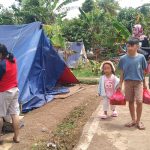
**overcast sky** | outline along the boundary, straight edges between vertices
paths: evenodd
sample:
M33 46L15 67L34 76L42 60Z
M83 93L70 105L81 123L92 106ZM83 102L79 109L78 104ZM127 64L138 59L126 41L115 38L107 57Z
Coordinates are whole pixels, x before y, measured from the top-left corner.
M140 6L145 3L150 3L150 0L118 0L119 3L121 7L135 7L133 8ZM13 4L15 0L0 0L0 4L2 4L6 7L8 7L12 4ZM78 9L75 9L73 10L68 13L68 17L71 18L78 15L79 13ZM75 7L80 7L85 0L78 0L78 2L75 2L71 4L69 5Z

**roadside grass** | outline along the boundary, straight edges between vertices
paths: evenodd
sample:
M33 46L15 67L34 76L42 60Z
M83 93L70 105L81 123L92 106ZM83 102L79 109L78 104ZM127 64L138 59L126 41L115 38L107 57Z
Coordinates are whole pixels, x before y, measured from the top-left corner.
M99 101L95 99L97 99L97 96L93 97L91 97L82 103L80 106L74 107L72 111L63 119L61 123L57 125L57 126L51 133L49 137L50 138L45 141L38 141L33 145L32 146L32 150L71 150L75 147L78 142L82 132L83 128L87 121L90 117L93 112L96 108L99 103ZM46 146L49 144L53 144L53 146Z
M97 73L93 72L91 67L89 66L88 67L78 68L76 69L72 69L73 74L74 74L79 81L79 82L83 84L87 84L91 85L91 84L95 85L93 84L98 84L100 76L102 75L100 72L100 71ZM116 76L120 77L119 76L119 71L116 67Z
M73 111L69 114L69 116L65 118L61 124L57 126L56 130L53 133L53 137L52 137L57 146L58 149L63 150L67 150L71 149L76 145L71 145L72 141L74 141L75 128L77 128L78 124L78 120L82 117L84 116L85 112L85 106L78 106L80 107L75 107Z
M98 75L93 72L92 73L92 68L88 67L90 68L84 67L86 68L82 68L72 69L72 71L77 78L80 77L88 77L95 78L96 76L96 78L100 76Z
M80 107L75 107L73 111L69 114L69 116L65 118L61 124L57 126L56 130L52 133L54 133L54 135L62 137L60 136L64 136L69 135L70 131L74 128L76 127L76 122L78 119L84 115L85 106L78 106Z
M51 138L50 138L52 143L56 144L57 148L57 150L67 150L71 149L76 145L71 145L72 141L74 141L75 128L77 128L78 124L78 120L82 117L84 116L85 112L86 106L82 105L84 106L75 107L70 113L62 122L62 123L58 125L54 131L52 133ZM52 147L47 147L47 142L43 141L37 141L37 143L36 143L32 146L32 150L56 150L56 148Z

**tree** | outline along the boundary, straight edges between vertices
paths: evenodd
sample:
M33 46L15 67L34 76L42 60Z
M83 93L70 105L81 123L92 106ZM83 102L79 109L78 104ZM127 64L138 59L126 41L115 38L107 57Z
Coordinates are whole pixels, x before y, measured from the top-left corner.
M131 8L124 8L119 11L121 12L119 12L117 17L118 21L125 25L130 32L132 32L133 25L134 25L139 22L139 18L137 17L140 17L140 13L135 9L130 7Z
M133 7L121 9L119 13L118 14L117 18L119 22L120 22L126 26L131 33L132 31L132 29L135 24L140 24L144 26L144 29L146 32L147 33L149 25L150 12L150 4L144 4L144 5L137 8L131 8Z
M106 13L110 13L109 14L114 16L117 15L117 11L121 9L120 8L119 3L115 0L97 0L97 2L101 10L102 10Z
M114 45L115 39L113 39L114 29L112 22L112 20L115 16L112 14L112 10L113 10L112 7L110 12L110 9L107 9L107 12L106 10L106 6L107 8L111 7L111 5L115 6L118 6L117 7L113 7L117 9L118 7L119 6L117 2L112 0L107 0L105 1L101 0L97 0L94 4L94 9L89 13L85 13L81 8L80 11L81 15L80 17L83 22L85 22L88 27L88 28L87 32L91 33L91 39L90 44L91 42L91 47L95 49L102 47L110 47ZM103 4L105 4L105 8L104 9ZM113 11L114 13L116 10Z
M60 4L60 1L58 0L16 0L17 3L18 1L18 5L12 5L10 9L7 9L7 13L6 15L2 15L6 13L0 12L1 18L1 20L6 20L6 18L5 18L9 11L9 14L10 12L13 18L13 22L7 22L13 24L30 23L35 21L39 21L45 24L50 24L55 23L55 22L57 19L57 17L61 17L62 18L66 16L68 10L62 11L63 6L65 6L70 3L78 0L63 0ZM5 21L0 21L3 23L5 23ZM10 14L8 15L9 17L10 15ZM11 18L10 20L12 20Z
M119 47L114 44L116 43L120 43L121 44L126 41L127 37L132 34L130 34L127 28L120 23L116 20L117 16L117 10L120 8L118 4L115 0L96 0L98 1L94 1L94 8L90 11L86 12L82 8L79 8L80 12L81 13L79 18L78 19L74 19L70 21L66 21L65 20L66 24L63 29L64 36L67 37L67 40L72 41L76 41L81 40L85 43L86 49L90 49L92 48L98 50L104 49L114 52L111 54L116 54L114 53L115 49L117 52L118 48Z
M94 8L94 1L92 0L85 0L85 1L82 5L82 10L86 13L91 12Z
M62 28L63 35L66 39L68 41L72 42L83 41L87 49L90 47L91 47L91 33L89 32L87 32L89 27L88 27L86 23L81 20L79 17L78 19L66 20L68 19L64 20Z
M143 7L139 7L141 8L139 9L142 14L146 17L149 16L150 12L150 7L145 6L141 6Z
M4 8L2 5L0 8L0 13L1 11L0 16L0 23L1 25L4 24L8 24L6 25L13 24L14 24L14 19L13 12L12 11L7 9L8 8Z
M150 18L149 20L150 16L150 3L146 3L148 4L145 4L137 8L137 12L138 11L142 12L140 13L143 14L144 18L143 19L142 24L144 28L144 34L150 37Z

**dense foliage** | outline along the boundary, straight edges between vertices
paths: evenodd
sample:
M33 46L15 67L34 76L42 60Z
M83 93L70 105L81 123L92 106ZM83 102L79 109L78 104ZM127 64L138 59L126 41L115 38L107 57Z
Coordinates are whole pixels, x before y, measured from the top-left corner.
M0 24L7 24L12 23L10 24L30 23L36 21L40 21L44 23L45 24L52 24L56 22L56 18L59 17L63 18L64 17L66 16L67 10L61 10L63 6L64 6L72 2L76 1L78 0L62 0L64 1L60 3L59 0L15 0L16 2L16 4L12 5L9 9L2 6L1 5L0 18L1 19ZM11 20L11 22L8 22L8 20Z
M116 0L85 0L85 1L80 9L79 7L80 13L79 17L69 20L65 18L68 10L66 6L64 11L64 6L78 0L64 0L60 2L59 0L16 0L16 4L13 5L9 8L4 8L1 4L0 9L0 24L17 24L28 23L36 21L40 21L44 24L46 24L45 29L48 35L55 45L59 47L65 47L65 41L82 41L85 43L86 49L107 49L113 51L118 49L118 43L123 44L126 40L131 34L133 25L140 22L144 27L144 31L146 35L150 36L150 4L146 4L140 7L136 8L121 8Z
M65 20L64 24L62 29L63 29L64 36L67 40L74 41L82 40L85 44L87 49L93 48L94 49L104 49L102 48L108 49L112 51L117 50L115 51L119 50L119 45L117 44L123 44L128 38L132 33L132 29L134 25L139 23L143 25L145 34L149 36L150 36L150 12L150 5L146 4L138 8L120 8L120 7L117 1L113 0L98 0L94 1L90 0L86 0L82 7L80 10L81 14L78 19L69 20Z

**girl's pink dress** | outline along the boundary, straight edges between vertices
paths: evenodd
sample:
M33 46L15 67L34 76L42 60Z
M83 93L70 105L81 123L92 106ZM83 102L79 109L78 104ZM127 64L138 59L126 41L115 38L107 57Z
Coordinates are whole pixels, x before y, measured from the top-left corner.
M105 91L108 98L109 98L114 94L115 90L115 79L113 75L109 78L108 79L105 75L105 82L104 80L105 87Z

